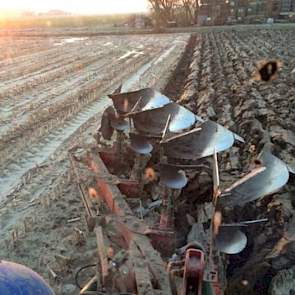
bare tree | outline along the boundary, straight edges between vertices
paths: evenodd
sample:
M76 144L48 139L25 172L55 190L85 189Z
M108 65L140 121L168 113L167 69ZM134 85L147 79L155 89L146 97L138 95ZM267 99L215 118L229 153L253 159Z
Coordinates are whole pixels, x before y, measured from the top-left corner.
M194 23L196 24L198 23L199 7L199 0L193 0L194 2Z
M187 24L193 24L197 23L198 18L199 6L199 0L181 0L182 4L185 11L185 15Z
M178 4L179 4L179 0L148 0L151 5L153 11L155 16L156 24L157 26L166 25L169 21L173 21L174 19L174 11Z
M154 14L156 25L156 27L160 27L161 25L161 11L160 4L158 0L149 0L149 4L150 3Z
M187 24L191 24L193 21L193 11L192 2L194 1L190 0L182 0L182 4L184 8L185 14L185 16Z
M166 26L170 21L174 21L179 20L181 24L187 25L196 24L198 19L199 5L199 0L148 0L151 6L154 16L157 27Z

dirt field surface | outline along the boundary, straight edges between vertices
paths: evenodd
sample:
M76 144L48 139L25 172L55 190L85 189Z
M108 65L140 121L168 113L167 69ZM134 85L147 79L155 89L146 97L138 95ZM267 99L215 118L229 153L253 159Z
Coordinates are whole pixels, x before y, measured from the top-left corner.
M74 275L81 266L93 263L95 252L95 237L87 231L83 219L83 209L76 186L72 182L67 155L68 149L75 144L93 142L93 135L100 121L101 113L111 102L105 97L123 82L123 90L132 90L147 86L154 87L175 99L205 119L210 118L229 128L245 138L246 144L240 145L221 155L221 184L226 186L248 170L252 160L264 145L272 149L273 153L290 165L294 165L295 146L295 26L269 29L262 28L205 32L190 34L151 35L51 38L0 37L0 234L0 257L25 264L44 276L54 288L57 294L78 294L78 289L74 289ZM268 217L269 222L251 227L249 231L249 245L246 251L229 259L227 294L287 294L295 286L287 287L295 270L287 270L288 274L282 273L295 264L295 210L294 177L280 193L266 199L257 205L250 203L243 212L237 208L236 214L241 219ZM253 80L258 62L265 59L278 60L283 63L276 78L268 82ZM71 258L70 266L61 262L60 254ZM208 184L206 176L202 184L204 193ZM283 248L279 246L282 239L286 240ZM57 274L58 278L54 280L51 269ZM287 278L283 285L279 276ZM74 222L70 220L74 218L81 218Z
M5 38L1 40L1 45L5 47L5 55L1 61L0 115L1 119L0 132L1 163L2 171L0 185L2 201L16 186L29 170L40 164L51 156L58 147L79 127L96 113L103 109L109 101L102 98L125 80L124 88L128 89L135 84L142 74L150 73L151 81L157 80L157 69L159 65L163 71L179 57L186 43L186 36L170 36L150 37L106 37L90 39L84 38L52 39L40 39L32 40L22 39L10 40Z
M195 44L182 95L179 101L201 116L213 119L244 137L247 144L235 147L221 156L221 180L224 187L239 175L249 170L255 156L265 147L269 149L280 158L293 167L295 163L295 120L295 62L295 31L293 27L288 30L267 30L220 32L206 33L196 36ZM291 176L288 186L273 196L265 199L261 202L250 204L242 209L236 208L236 220L243 220L257 216L269 218L269 222L263 225L248 228L249 238L247 250L240 255L231 256L228 268L228 283L227 294L280 294L288 294L295 284L289 280L290 287L279 271L294 265L295 236L294 227L295 223L294 206L295 197L294 186L294 176ZM264 60L278 60L283 64L276 79L269 82L257 81L252 78L257 69L257 63ZM269 291L270 280L279 272L280 279L274 280ZM289 276L294 276L294 270L290 272ZM206 182L201 185L206 188Z
M76 217L81 217L82 208L76 186L69 184L69 177L67 151L72 145L94 140L92 135L98 127L102 110L112 102L105 96L112 92L122 83L125 91L153 85L157 88L163 89L184 51L189 37L189 34L171 35L124 37L104 37L89 39L38 39L34 40L1 38L1 47L5 47L6 54L1 59L0 117L1 173L0 181L1 219L1 257L20 262L30 266L48 278L48 265L55 262L54 255L58 253L73 255L77 267L92 257L93 251L87 252L96 243L82 247L86 255L80 260L75 244L71 240L75 234L73 230L76 226L86 229L79 223L69 224L66 220ZM60 289L68 279L63 278L61 283L53 282L59 295L62 291ZM11 235L16 232L19 237L17 245L11 240ZM65 274L73 282L73 275Z

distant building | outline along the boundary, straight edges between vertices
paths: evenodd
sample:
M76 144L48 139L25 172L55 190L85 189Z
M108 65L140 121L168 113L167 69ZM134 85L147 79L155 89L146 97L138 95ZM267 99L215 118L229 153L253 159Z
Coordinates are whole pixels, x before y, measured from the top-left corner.
M227 0L201 0L199 5L198 20L198 24L203 25L220 25L226 23L228 18L230 15L230 2Z
M250 15L259 16L265 16L266 12L267 1L263 0L252 0L251 2L250 0L247 9L247 16L252 16Z
M271 18L278 19L285 15L289 16L295 12L295 0L230 0L231 13L230 14L231 18L243 23L246 22L254 23L252 22L265 22L266 19Z
M295 1L293 0L282 0L281 2L280 9L280 13L291 12L295 12Z
M142 28L145 28L145 18L142 16L137 15L135 18L134 23L134 27L136 28L140 28L138 29Z
M295 0L271 0L267 1L267 9L268 15L272 17L279 18L280 16L287 15L291 14L291 15L295 13Z
M229 23L265 23L269 19L286 19L291 20L293 16L295 19L295 0L201 0L198 15L198 25L219 25Z
M200 3L198 15L198 24L201 25L209 25L211 24L212 10L212 6L211 1L200 1Z
M152 26L152 21L148 16L144 15L134 15L130 17L125 25L131 27L140 29L145 28Z

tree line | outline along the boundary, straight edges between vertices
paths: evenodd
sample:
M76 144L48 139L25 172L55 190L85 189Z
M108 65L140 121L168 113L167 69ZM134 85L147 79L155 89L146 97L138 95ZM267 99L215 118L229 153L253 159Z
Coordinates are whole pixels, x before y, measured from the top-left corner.
M294 11L295 0L290 1L274 0L261 0L257 1L243 0L148 0L150 5L154 22L157 27L164 27L175 24L182 26L193 25L203 21L207 16L211 24L219 25L234 20L241 22L246 21L251 21L251 18L266 17L271 17L278 18L280 10L283 6L289 11Z

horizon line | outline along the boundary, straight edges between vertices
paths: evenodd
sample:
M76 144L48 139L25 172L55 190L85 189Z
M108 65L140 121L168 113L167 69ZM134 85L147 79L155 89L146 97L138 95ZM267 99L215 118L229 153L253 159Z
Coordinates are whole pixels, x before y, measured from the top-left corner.
M26 9L8 10L2 10L0 9L1 18L13 18L32 17L36 17L45 15L55 11L65 13L63 14L57 15L59 14L53 15L55 14L51 15L56 17L61 16L63 17L68 16L104 16L121 15L140 14L146 14L150 11L146 10L139 11L121 12L99 12L85 13L87 12L82 13L72 12L60 9L52 9L45 11L38 11ZM32 15L22 15L25 13L32 13Z

